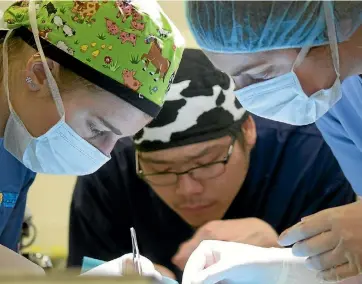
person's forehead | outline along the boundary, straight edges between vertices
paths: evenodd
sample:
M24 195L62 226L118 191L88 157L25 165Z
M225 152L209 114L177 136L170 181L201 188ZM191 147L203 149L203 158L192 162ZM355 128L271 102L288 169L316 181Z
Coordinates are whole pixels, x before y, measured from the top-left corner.
M203 50L205 54L216 67L232 76L236 76L242 73L257 73L261 69L267 69L268 66L276 66L289 65L293 63L300 49L282 49L280 50L273 50L265 52L251 53L219 53L207 51Z
M211 152L216 151L226 145L230 140L230 136L224 136L224 137L216 139L183 146L175 147L168 149L146 152L140 152L140 158L146 160L150 159L171 161L175 158L181 158L194 155L201 153L206 149L205 155Z
M203 51L206 55L214 65L217 68L229 74L230 75L234 75L246 70L254 66L264 64L268 57L265 53L261 53L257 54L253 53L219 53L207 51Z

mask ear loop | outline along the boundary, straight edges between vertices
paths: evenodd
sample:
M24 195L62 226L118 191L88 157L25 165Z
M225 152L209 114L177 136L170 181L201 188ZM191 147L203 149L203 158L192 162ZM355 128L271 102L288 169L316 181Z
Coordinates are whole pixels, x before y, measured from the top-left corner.
M337 39L337 35L336 31L334 18L333 5L331 1L324 1L323 3L326 21L327 30L328 34L329 41L332 54L332 58L335 71L338 78L340 77L340 73L339 52Z
M3 61L3 85L6 95L10 112L14 113L14 110L12 104L11 104L9 87L8 83L9 79L9 74L8 55L8 41L13 31L14 30L9 30L8 33L7 33L3 43L2 53Z
M337 77L340 77L339 70L340 70L339 55L338 44L336 34L335 24L334 20L333 5L330 1L323 1L323 5L325 14L327 30L332 55L332 59L334 67ZM292 69L294 72L294 69L298 67L302 62L311 48L310 46L304 46L299 53L293 65Z
M49 68L40 40L38 27L36 19L36 15L35 0L30 0L29 5L29 19L32 30L37 48L41 58L44 68L50 90L55 103L59 114L61 118L60 120L65 121L65 112L63 102L56 82Z
M13 117L17 122L29 136L29 137L33 137L28 131L26 127L22 121L17 114L12 105L10 97L9 82L9 70L8 49L8 41L13 31L14 30L9 30L4 40L3 45L2 51L3 59L3 85L6 95L8 103L8 105L10 113L12 113ZM10 124L7 124L5 128L5 135L6 137L9 130L8 125Z
M294 73L295 68L297 68L303 61L306 57L311 47L309 46L304 46L300 51L294 63L293 62L293 66L292 69Z

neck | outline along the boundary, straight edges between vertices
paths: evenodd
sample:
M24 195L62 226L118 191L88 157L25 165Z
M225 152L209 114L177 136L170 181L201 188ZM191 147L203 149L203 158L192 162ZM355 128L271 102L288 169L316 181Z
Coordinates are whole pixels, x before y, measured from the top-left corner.
M1 83L0 92L0 138L4 136L5 127L9 117L10 113L7 100L4 89Z
M359 27L350 39L340 44L339 52L340 60L340 69L341 81L350 76L362 74L362 27Z

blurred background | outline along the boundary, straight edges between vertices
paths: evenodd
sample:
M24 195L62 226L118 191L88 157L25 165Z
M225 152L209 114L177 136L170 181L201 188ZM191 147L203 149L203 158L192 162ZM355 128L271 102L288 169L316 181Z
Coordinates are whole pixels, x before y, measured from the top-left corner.
M43 254L51 257L54 266L60 268L64 267L65 261L67 256L68 244L68 229L69 209L72 192L76 178L71 176L64 177L54 176L38 175L28 194L28 205L32 217L32 221L37 229L35 242L24 251L28 252L34 252ZM179 0L170 0L168 1L159 1L166 14L170 17L185 37L186 46L196 48L197 46L190 33L184 17L184 8L183 1Z

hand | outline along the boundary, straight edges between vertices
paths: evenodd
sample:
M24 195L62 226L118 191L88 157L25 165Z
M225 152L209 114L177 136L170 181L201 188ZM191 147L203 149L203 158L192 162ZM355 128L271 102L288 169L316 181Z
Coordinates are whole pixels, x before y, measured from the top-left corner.
M357 275L359 276L356 276L343 280L337 283L340 284L361 284L362 282L362 275Z
M290 249L272 248L265 248L232 242L214 241L203 241L190 257L186 265L183 276L182 284L213 284L222 281L231 284L237 283L241 284L245 283L262 284L268 283L272 284L276 283L280 284L303 283L313 284L317 282L314 274L310 274L304 267L304 258L297 258L293 256ZM305 269L302 271L293 269L299 267ZM295 282L295 278L300 279ZM291 273L293 277L289 277Z
M124 255L121 257L111 261L107 262L88 271L82 274L81 276L92 276L96 275L113 276L121 276L138 273L134 271L133 262L133 254L129 253ZM148 259L142 256L141 255L140 259L142 270L142 275L147 276L154 277L159 280L163 279L161 275L155 268L152 262Z
M279 246L277 242L278 236L274 229L268 223L256 218L243 218L245 219L225 220L219 220L210 222L198 229L191 239L181 244L178 251L171 261L182 270L183 270L189 257L203 240L216 240L229 241L248 244L257 246L266 247Z
M302 219L302 221L284 232L280 236L279 243L284 246L288 246L294 244L293 249L293 253L297 256L305 256L309 257L306 262L308 267L320 272L319 277L325 280L330 281L341 280L361 273L362 255L362 203L359 201L348 205L328 209Z
M155 269L163 276L167 277L171 279L176 280L176 276L175 275L172 271L165 267L161 265L155 264L154 265Z

